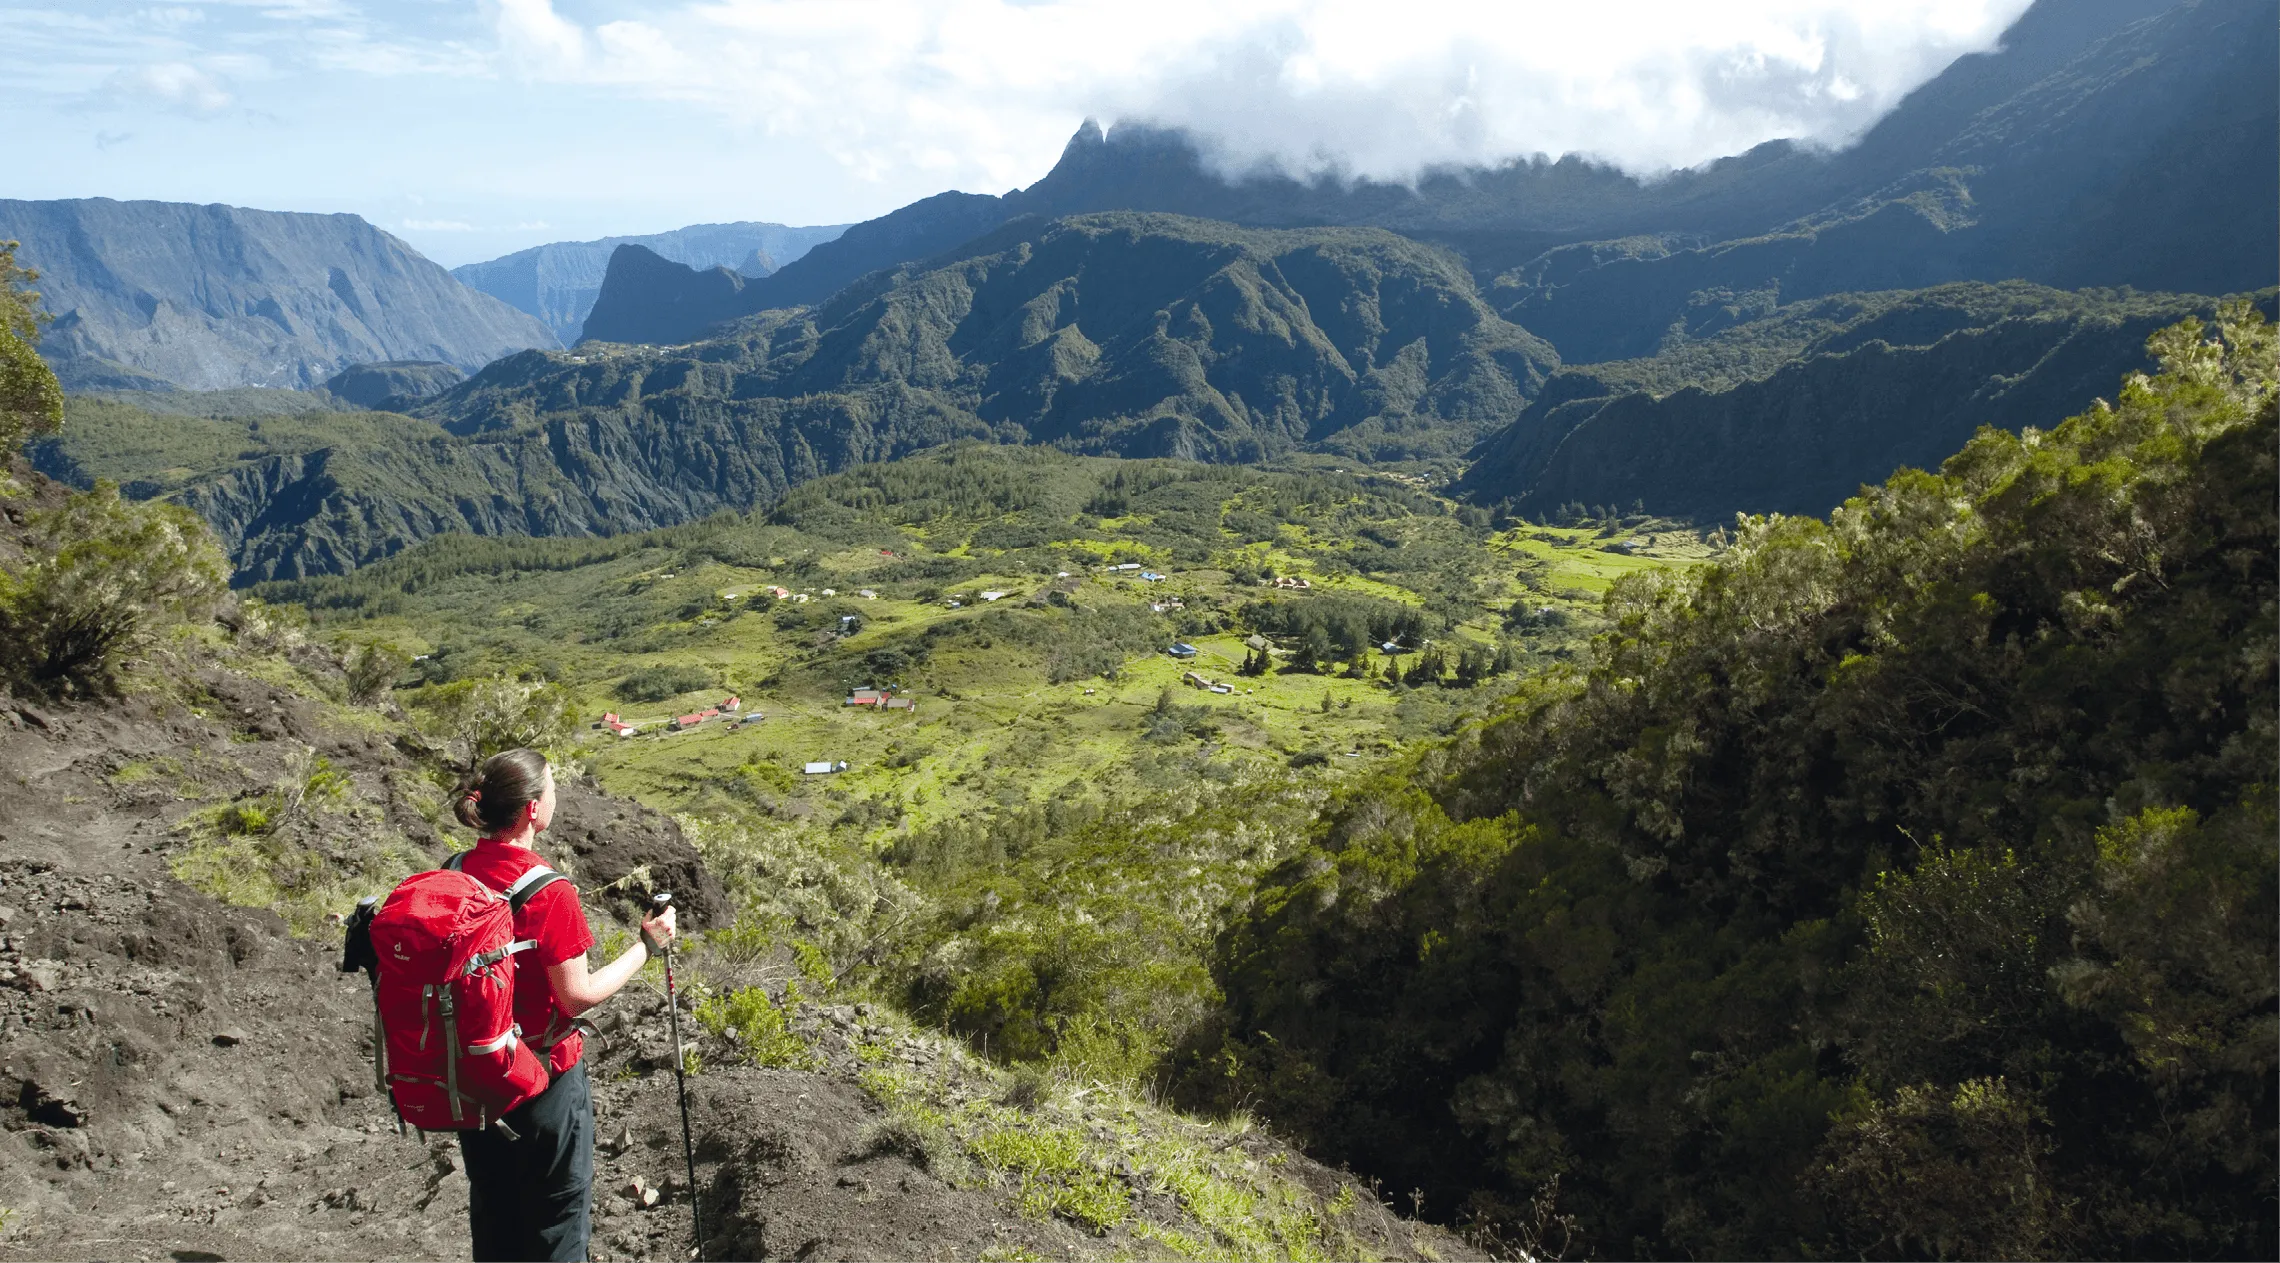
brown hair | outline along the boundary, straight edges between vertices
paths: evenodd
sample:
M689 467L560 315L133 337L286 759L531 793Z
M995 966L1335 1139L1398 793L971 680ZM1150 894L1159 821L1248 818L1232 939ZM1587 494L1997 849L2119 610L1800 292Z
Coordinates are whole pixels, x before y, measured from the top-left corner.
M489 837L511 826L523 813L526 806L542 797L546 785L547 763L542 755L526 747L499 753L484 761L473 774L463 779L454 793L453 812L463 824Z

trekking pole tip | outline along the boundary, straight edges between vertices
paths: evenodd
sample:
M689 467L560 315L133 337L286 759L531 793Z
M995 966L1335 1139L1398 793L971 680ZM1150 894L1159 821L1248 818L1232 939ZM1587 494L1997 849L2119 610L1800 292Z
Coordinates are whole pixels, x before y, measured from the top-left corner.
M660 910L670 905L673 900L672 892L658 892L652 896L652 903Z

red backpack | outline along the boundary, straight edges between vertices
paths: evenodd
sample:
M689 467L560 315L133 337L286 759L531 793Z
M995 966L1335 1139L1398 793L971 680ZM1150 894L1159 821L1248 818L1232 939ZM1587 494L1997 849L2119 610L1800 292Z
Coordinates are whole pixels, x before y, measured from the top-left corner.
M416 874L403 881L375 911L361 907L350 934L368 925L369 943L344 970L370 963L375 979L377 1069L402 1120L424 1130L476 1130L495 1125L505 1113L542 1092L550 1081L545 1062L525 1043L512 1015L515 971L511 957L537 943L513 938L515 916L534 894L563 876L540 864L524 872L503 895L453 866Z

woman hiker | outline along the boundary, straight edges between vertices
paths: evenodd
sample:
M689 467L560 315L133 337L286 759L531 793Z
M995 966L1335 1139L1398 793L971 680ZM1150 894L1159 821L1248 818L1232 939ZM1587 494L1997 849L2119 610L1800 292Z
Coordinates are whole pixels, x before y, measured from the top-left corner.
M516 957L514 1016L533 1048L545 1056L552 1079L545 1091L506 1114L516 1140L489 1128L459 1133L470 1193L470 1214L474 1260L586 1260L590 1232L594 1121L590 1081L582 1063L582 1035L572 1020L615 994L677 934L673 909L641 924L641 941L598 970L589 970L587 954L594 944L577 891L570 881L552 881L533 896L516 917L515 937L536 940L537 947ZM550 826L557 803L552 773L541 754L519 748L490 757L456 791L455 815L481 836L473 849L459 856L459 869L495 890L505 891L522 873L545 862L532 850L536 836Z

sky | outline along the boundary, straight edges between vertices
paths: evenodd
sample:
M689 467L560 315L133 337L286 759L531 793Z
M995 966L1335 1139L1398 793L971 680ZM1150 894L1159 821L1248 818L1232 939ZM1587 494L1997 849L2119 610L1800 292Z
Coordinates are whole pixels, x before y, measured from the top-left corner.
M448 267L543 243L733 220L818 224L857 221L947 189L999 193L1040 179L1084 118L1185 126L1229 173L1269 166L1308 176L1408 179L1426 168L1580 152L1645 176L1695 165L1780 137L1841 146L1960 54L1993 48L2026 0L768 0L0 0L0 120L11 152L0 196L148 198L362 215Z

